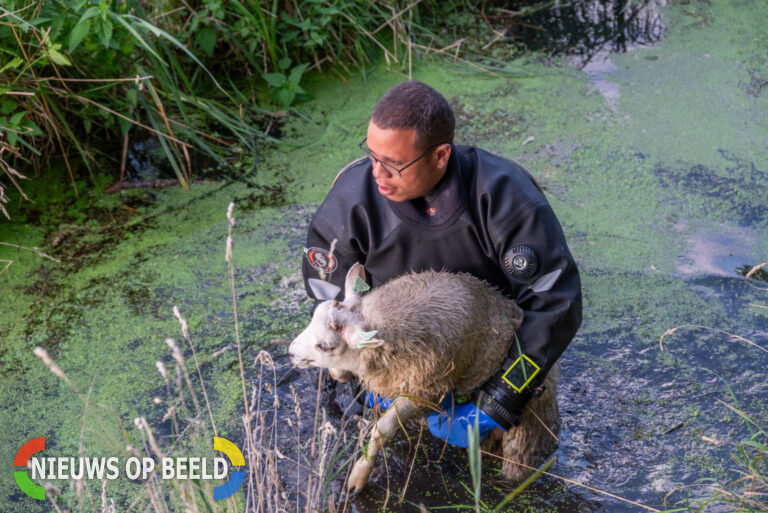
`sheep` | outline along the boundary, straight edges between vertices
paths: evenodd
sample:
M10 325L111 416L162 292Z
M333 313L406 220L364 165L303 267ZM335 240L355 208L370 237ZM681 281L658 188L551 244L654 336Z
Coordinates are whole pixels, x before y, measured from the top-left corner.
M355 491L361 490L368 481L377 452L407 419L427 411L427 405L436 405L449 391L458 396L467 396L491 377L502 365L514 340L514 331L522 324L523 312L516 304L483 281L468 274L428 271L403 275L362 296L355 290L365 279L365 269L356 262L346 276L344 302L326 301L319 304L308 327L290 343L289 352L292 363L299 368L315 367L328 368L332 377L343 380L356 376L365 388L382 396L395 398L392 405L373 426L369 443L351 471L348 486ZM555 393L559 370L556 364L547 375L544 393L531 401L522 416L520 425L504 433L502 448L504 459L502 471L510 481L521 482L557 448L560 419Z

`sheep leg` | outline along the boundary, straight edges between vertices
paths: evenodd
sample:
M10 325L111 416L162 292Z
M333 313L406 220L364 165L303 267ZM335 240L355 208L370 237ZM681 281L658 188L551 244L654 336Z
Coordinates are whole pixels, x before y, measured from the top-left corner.
M533 470L545 462L558 447L561 422L556 394L557 381L559 377L559 367L555 366L550 372L545 382L547 389L541 397L531 400L521 418L520 425L512 428L504 434L502 445L504 460L502 467L502 471L509 480L515 483L520 483L533 473Z
M405 397L396 397L393 403L374 425L370 437L370 441L363 449L363 455L356 461L349 478L348 488L358 493L366 485L370 476L375 458L378 451L389 439L393 437L403 423L418 413L419 409L414 403Z

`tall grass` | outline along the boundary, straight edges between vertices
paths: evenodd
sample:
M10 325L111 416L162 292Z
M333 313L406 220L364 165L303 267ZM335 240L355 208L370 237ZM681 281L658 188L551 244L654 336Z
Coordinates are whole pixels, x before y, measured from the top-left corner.
M243 148L252 172L259 139L270 137L264 132L293 104L310 98L303 84L307 72L327 72L342 78L359 70L365 77L383 56L385 63L411 76L414 59L421 55L441 55L458 60L462 41L444 41L434 33L442 27L445 12L460 10L472 17L477 7L468 2L427 0L274 0L268 3L255 0L163 0L157 3L144 0L7 0L0 7L0 209L7 218L5 188L16 186L25 200L19 180L26 169L43 170L53 161L63 161L76 197L81 193L76 184L83 175L119 174L121 184L125 177L129 143L155 137L182 187L188 188L199 155L226 168L234 156L233 145Z
M38 169L54 159L63 159L73 187L80 167L84 167L93 177L97 162L116 159L107 153L114 147L123 147L123 165L129 137L158 139L181 185L187 188L192 172L192 152L200 152L223 164L222 154L235 142L255 152L255 140L261 133L249 123L254 113L261 112L252 105L240 103L214 76L202 61L177 37L142 15L141 4L117 2L25 2L10 0L0 7L0 107L0 130L5 136L0 142L0 169L9 180L17 176L11 163L23 161Z
M369 67L379 50L389 62L400 62L406 29L401 18L408 12L411 20L417 3L401 9L397 2L382 5L361 1L275 1L267 3L250 0L223 2L217 0L145 2L102 1L9 0L0 5L0 176L23 192L18 182L20 166L42 169L53 160L63 159L75 195L80 194L75 184L82 168L93 177L102 162L110 162L124 177L129 140L156 138L182 186L187 188L194 169L194 153L200 153L226 167L228 150L236 143L255 156L257 139L266 135L258 128L261 118L269 117L276 108L287 108L297 100L310 98L300 84L307 69L343 72ZM0 208L7 218L5 187L0 184ZM113 153L123 148L119 163Z
M62 490L50 483L39 483L47 488L46 498L57 512L94 511L149 511L164 513L172 511L273 513L289 511L311 511L343 509L349 496L334 492L331 486L348 467L354 455L355 437L347 438L345 433L351 429L346 422L337 428L329 420L319 401L319 388L314 412L303 412L298 392L290 385L290 403L282 402L279 395L278 366L267 351L260 351L248 372L240 343L239 324L235 288L232 235L235 220L231 204L227 212L228 234L225 252L232 295L232 312L235 319L235 343L207 355L198 354L185 318L176 306L172 313L179 322L181 335L186 344L180 344L171 338L165 340L170 356L155 363L155 369L146 371L159 373L165 392L164 396L149 398L148 402L166 409L159 423L169 424L168 433L158 437L157 430L145 417L135 417L133 430L107 405L91 400L91 390L81 391L43 348L37 347L33 353L81 399L84 411L82 432L94 428L103 433L113 432L115 421L123 438L111 440L113 455L162 458L172 455L208 456L213 454L212 440L222 429L216 425L202 370L203 366L236 349L243 405L242 426L243 440L240 446L245 454L247 477L240 500L236 495L222 501L213 501L213 482L205 480L161 480L157 472L141 483L142 491L134 494L129 504L115 504L113 491L106 481L99 487L86 480L70 482L70 488L75 492L61 495ZM278 435L288 432L292 433L291 444L295 450L288 453ZM81 436L79 456L88 456ZM308 440L302 434L309 425L312 433ZM296 476L286 484L286 473Z
M740 417L750 432L749 436L735 443L731 455L734 466L731 471L732 481L713 484L712 496L703 501L704 506L717 504L735 513L743 513L764 512L768 511L768 431L763 420L757 419L741 410L735 405L726 405ZM717 440L709 441L718 444L725 442Z

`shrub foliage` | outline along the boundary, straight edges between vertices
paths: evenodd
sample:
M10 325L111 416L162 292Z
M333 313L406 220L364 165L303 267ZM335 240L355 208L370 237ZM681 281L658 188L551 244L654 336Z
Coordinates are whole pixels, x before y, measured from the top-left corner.
M42 169L53 159L65 161L73 188L78 174L86 171L94 177L97 163L121 154L124 169L128 141L156 137L183 187L188 187L194 154L204 154L224 165L228 149L235 143L254 155L264 119L309 97L300 82L310 70L329 71L340 74L369 69L375 55L383 54L388 64L403 63L409 39L421 29L420 18L432 16L429 2L371 2L360 0L276 0L269 2L250 0L147 1L143 0L7 0L0 5L0 210L6 198L1 186L13 183L21 190L19 169Z

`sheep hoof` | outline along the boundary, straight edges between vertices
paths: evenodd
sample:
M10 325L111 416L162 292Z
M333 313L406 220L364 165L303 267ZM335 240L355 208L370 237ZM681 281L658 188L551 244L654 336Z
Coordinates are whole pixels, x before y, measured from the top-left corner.
M361 457L355 464L350 474L348 482L348 489L354 492L359 492L364 488L368 481L373 468L372 463Z

